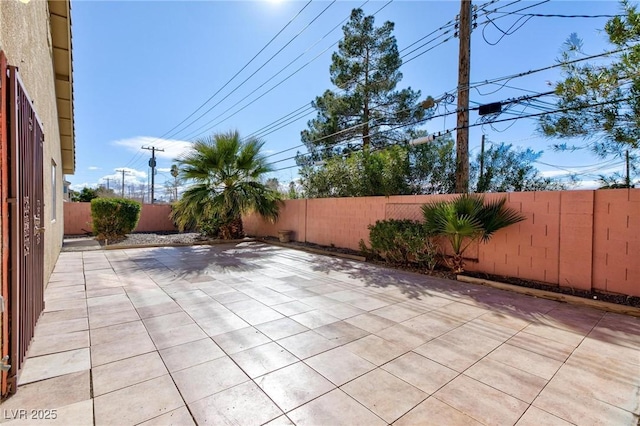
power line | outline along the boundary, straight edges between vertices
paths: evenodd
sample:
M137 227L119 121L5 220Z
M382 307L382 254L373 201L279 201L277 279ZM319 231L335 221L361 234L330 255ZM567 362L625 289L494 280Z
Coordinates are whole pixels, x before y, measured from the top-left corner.
M318 19L332 6L338 1L334 0L318 14L303 28L293 37L286 43L265 62L258 68L241 82L237 86L218 101L180 130L178 130L171 136L174 136L185 130L211 111L239 89L241 87L267 65L306 30Z
M492 123L508 122L525 118L532 118L550 114L566 112L579 110L627 101L634 99L635 98L630 97L628 98L620 99L612 101L606 101L593 104L570 107L554 110L556 111L544 112L538 113L506 118L492 121ZM407 127L407 125L401 125L376 133L377 134L383 134L403 127ZM467 125L466 128L476 127L487 123L475 123ZM456 127L442 133L446 134L460 129ZM295 167L299 165L294 165L294 166L273 170L273 172ZM295 158L298 156L270 163L273 164ZM423 122L437 117L431 117L426 119L420 120L417 122ZM476 110L480 107L475 107L473 108L469 108L469 110Z
M159 137L150 143L152 143L165 137L177 128L194 115L206 105L241 73L245 69L287 28L291 23L295 21L306 8L310 5L313 0L309 0L285 25L285 26L278 31L269 41L266 45L261 48L255 55L220 88L203 103L195 109L195 110L179 123ZM127 165L131 163L131 159Z

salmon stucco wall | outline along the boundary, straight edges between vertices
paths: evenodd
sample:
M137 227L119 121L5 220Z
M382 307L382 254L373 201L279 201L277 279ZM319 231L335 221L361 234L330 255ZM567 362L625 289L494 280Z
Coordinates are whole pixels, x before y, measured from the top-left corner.
M173 222L168 218L171 211L171 206L166 204L143 204L142 207L140 220L134 232L172 232L177 230ZM64 234L69 236L86 234L92 232L91 219L91 203L84 203L68 202L64 204Z
M516 209L526 217L525 221L497 232L489 243L472 245L466 253L468 270L541 281L549 284L583 290L597 290L636 296L640 296L640 264L637 260L640 249L640 189L620 189L616 190L594 190L486 194L485 199L507 197L507 206ZM278 230L292 230L294 240L358 250L361 239L368 243L369 225L384 219L405 219L422 220L421 206L425 203L451 198L453 195L404 196L289 200L284 203L279 221L274 224L265 222L254 214L245 216L245 232L253 236L277 236Z

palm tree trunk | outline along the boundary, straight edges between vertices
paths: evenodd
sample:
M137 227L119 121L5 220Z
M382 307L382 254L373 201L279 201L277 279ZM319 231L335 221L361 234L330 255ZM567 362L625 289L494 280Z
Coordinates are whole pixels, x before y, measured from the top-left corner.
M240 239L244 237L243 225L242 218L238 216L220 227L220 239Z

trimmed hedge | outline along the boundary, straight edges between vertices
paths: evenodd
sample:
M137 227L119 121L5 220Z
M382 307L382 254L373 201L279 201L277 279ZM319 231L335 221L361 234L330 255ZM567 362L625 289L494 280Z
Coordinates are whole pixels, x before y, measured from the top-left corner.
M135 201L119 198L96 198L91 201L91 211L93 231L98 239L114 239L121 238L135 229L139 221L141 209L141 204Z

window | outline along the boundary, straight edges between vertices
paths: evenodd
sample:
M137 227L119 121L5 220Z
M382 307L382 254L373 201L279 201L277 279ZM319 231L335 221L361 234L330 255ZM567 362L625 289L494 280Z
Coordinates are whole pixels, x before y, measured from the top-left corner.
M56 219L57 203L57 167L55 161L52 160L51 169L51 179L52 201L51 220L53 223Z

